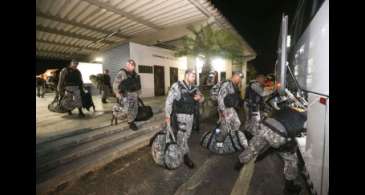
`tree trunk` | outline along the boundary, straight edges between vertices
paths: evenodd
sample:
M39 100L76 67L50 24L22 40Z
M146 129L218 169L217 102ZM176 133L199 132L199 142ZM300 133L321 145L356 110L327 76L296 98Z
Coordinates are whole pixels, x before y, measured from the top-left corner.
M207 81L209 73L211 70L211 61L210 57L207 56L207 57L203 66L202 69L199 85L203 87L203 88L207 87Z

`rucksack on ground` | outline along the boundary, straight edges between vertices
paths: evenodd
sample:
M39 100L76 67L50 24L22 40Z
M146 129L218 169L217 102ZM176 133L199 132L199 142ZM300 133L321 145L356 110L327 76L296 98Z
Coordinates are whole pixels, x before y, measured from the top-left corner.
M217 125L217 126L210 131L207 131L202 135L200 143L202 147L206 148L210 151L217 154L230 154L238 151L242 151L246 148L248 147L247 139L244 133L240 130L228 132L223 139L221 138L223 141L218 141L219 134L222 129L220 124Z

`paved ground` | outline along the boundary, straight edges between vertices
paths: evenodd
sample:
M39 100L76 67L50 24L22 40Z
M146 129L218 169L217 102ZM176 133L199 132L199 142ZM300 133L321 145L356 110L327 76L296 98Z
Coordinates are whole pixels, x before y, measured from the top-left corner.
M233 169L238 153L230 155L215 155L200 146L199 142L202 132L198 133L194 132L190 140L192 158L197 166L195 169L191 170L183 166L174 171L170 171L156 165L153 161L150 152L150 148L146 147L128 156L119 159L109 164L102 169L95 172L89 173L77 181L68 184L58 189L54 194L61 195L137 195L141 194L146 195L171 195L175 193L178 188L199 170L203 166L207 165L208 161L212 161L207 168L209 173L197 183L195 195L205 194L214 195L229 195L236 180L239 173ZM282 174L283 164L277 155L272 154L256 164L255 171L252 180L249 195L283 195L284 179ZM214 121L210 121L202 124L202 130L208 130L213 128Z
M200 168L204 167L209 171L197 183L195 187L195 194L226 195L230 193L239 173L232 168L237 159L238 153L227 155L216 155L201 147L199 143L202 133L214 127L215 119L211 117L210 121L206 121L201 124L201 133L194 132L190 138L191 155L196 165L196 169L190 170L184 165L176 170L170 171L156 165L152 159L149 147L145 147L127 156L114 161L103 168L94 172L90 172L78 180L60 187L57 191L51 194L66 195L135 195L139 194L148 195L170 195L175 193L180 186L189 180ZM44 99L37 98L37 142L50 136L65 133L74 129L93 127L101 122L110 120L110 110L112 103L101 105L99 97L93 97L96 107L96 112L87 113L88 117L85 119L78 119L76 114L70 117L65 114L60 114L49 112L47 108L48 103L52 101L53 95L48 93ZM256 164L249 191L249 195L283 195L284 180L282 172L283 167L283 163L277 155L273 154ZM159 98L152 98L144 100L150 105L163 106L164 97Z
M93 96L93 100L96 107L96 112L84 110L86 117L81 119L77 115L78 111L75 109L72 116L70 116L66 113L62 114L51 112L47 109L48 104L52 101L54 97L54 93L47 93L44 98L40 98L36 97L36 133L37 143L41 142L52 136L56 136L62 134L71 132L77 129L88 128L97 126L101 123L109 122L111 118L111 107L116 102L115 98L110 98L108 101L111 103L103 104L101 103L100 96ZM161 102L164 102L165 97L156 97L154 98L145 98L144 101L147 104L153 106L162 107Z

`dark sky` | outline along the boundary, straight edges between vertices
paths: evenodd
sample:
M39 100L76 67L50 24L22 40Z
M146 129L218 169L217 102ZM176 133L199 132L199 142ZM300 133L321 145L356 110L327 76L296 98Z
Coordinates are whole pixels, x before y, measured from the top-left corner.
M257 55L256 59L251 62L255 66L257 71L263 73L268 73L273 71L276 57L277 43L282 13L289 15L289 25L299 0L212 0L213 3L220 12L224 15L251 46L256 51Z

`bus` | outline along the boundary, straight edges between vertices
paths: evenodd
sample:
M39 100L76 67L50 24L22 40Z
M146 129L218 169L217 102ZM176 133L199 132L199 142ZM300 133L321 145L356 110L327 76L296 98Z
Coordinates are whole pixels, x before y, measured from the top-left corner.
M329 194L329 102L330 98L329 93L329 0L301 0L293 17L289 29L288 26L288 16L283 14L279 37L278 57L275 69L275 74L276 82L280 83L278 90L279 94L283 94L288 91L306 104L307 114L307 126L305 135L297 139L299 149L298 153L302 163L303 172L310 190L312 194L323 195Z

